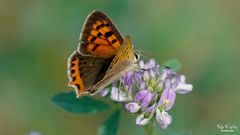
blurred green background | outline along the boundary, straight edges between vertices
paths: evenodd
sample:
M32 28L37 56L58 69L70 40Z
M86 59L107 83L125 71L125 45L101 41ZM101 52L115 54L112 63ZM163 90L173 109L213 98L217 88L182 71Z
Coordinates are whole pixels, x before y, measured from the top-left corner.
M187 95L178 95L175 106L170 112L173 118L171 126L166 130L160 130L161 134L175 135L179 133L191 133L195 135L210 134L223 134L217 128L217 124L234 124L240 128L239 86L240 82L239 76L240 72L240 1L236 0L148 0L75 0L71 1L57 0L26 0L22 1L14 0L10 1L0 0L0 135L24 135L32 131L38 131L43 135L96 135L98 127L111 112L103 113L96 115L71 115L58 108L50 102L51 95L64 91L72 91L73 89L67 86L67 58L77 47L80 32L86 16L94 9L103 11L111 17L123 35L131 35L135 48L152 54L161 63L171 58L178 58L183 65L180 73L185 74L188 82L194 85L193 91ZM135 125L135 117L126 113L121 116L119 135L143 134L143 128ZM240 134L240 129L230 134Z

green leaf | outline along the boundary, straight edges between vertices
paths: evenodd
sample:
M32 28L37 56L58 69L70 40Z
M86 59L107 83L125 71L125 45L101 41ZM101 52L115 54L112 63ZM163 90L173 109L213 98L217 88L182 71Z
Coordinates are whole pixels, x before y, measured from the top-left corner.
M70 92L66 93L61 93L54 95L51 99L54 103L68 112L73 113L79 113L83 114L92 113L96 113L108 110L109 108L110 110L110 106L104 102L103 101L91 98L92 97L85 96L78 98L76 98L76 96L74 92Z
M179 60L175 59L170 59L162 64L165 66L170 67L173 71L177 71L180 70L181 66L182 66Z
M118 110L114 112L100 127L98 132L99 134L100 135L116 135L117 133L118 126L119 124L120 114L120 110Z

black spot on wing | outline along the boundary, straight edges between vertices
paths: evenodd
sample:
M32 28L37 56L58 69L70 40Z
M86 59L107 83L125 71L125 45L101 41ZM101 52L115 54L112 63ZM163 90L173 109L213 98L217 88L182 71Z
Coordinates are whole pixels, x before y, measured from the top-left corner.
M75 57L73 57L72 60L73 61L77 60L77 58Z
M96 37L92 37L90 40L90 42L94 42L96 39Z
M107 32L106 31L105 36L106 38L111 37L109 36L113 35L113 32L111 31Z
M72 69L71 72L72 74L75 73L75 70Z
M97 44L93 46L95 47L92 48L92 51L94 51L101 45Z
M102 23L101 25L100 23L100 27L104 27L106 25Z
M71 63L71 67L75 66L75 63Z
M118 40L114 39L110 42L113 44L117 42L117 41Z
M103 33L98 32L97 36L100 37L102 34Z
M102 27L98 25L96 28L96 30L98 30Z

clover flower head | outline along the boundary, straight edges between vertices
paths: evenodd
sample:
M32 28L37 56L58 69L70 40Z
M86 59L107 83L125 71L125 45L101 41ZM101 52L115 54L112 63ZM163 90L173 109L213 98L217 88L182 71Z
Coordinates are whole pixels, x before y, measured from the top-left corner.
M122 77L118 87L114 84L111 90L107 88L99 93L104 97L110 90L110 98L115 101L119 102L123 102L126 110L130 113L138 115L136 119L136 125L146 125L155 116L156 120L161 128L166 129L170 125L172 121L172 117L170 116L168 112L174 105L176 97L176 93L185 94L191 92L193 85L185 83L186 79L185 75L180 75L175 72L171 69L167 67L162 67L156 63L154 59L150 59L146 64L143 60L139 61L139 62L135 68L125 73L126 74Z

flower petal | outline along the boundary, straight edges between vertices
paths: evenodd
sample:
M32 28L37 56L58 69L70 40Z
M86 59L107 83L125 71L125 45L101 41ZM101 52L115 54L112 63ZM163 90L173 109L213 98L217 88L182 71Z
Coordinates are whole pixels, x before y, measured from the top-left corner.
M192 91L193 87L191 84L181 83L180 83L175 90L177 93L182 94L186 94Z
M152 93L150 92L148 92L143 99L141 103L141 106L142 110L145 110L150 104L152 100Z
M147 94L148 92L148 90L141 90L137 93L136 94L134 98L136 102L141 102Z
M165 111L166 110L170 110L173 106L176 98L176 93L171 89L164 89L163 93L162 94L158 104L160 105L158 106L164 106Z
M151 114L152 115L153 115L158 105L159 104L155 103L149 107L144 111L146 112L150 112Z
M132 78L133 72L130 71L126 73L123 77L123 83L122 81L123 86L130 86L132 83Z
M186 81L186 77L183 75L181 75L180 78L181 81L184 82Z
M125 108L126 108L128 112L133 113L135 113L139 111L140 109L140 105L139 104L134 102L130 102L130 103L125 104Z
M150 61L145 65L147 65L147 69L154 68L156 65L156 63L154 59L150 59Z
M155 91L152 95L152 101L157 99L158 95L157 91L156 93Z
M109 93L110 89L111 88L105 88L101 90L100 90L98 94L103 97L107 95Z
M145 64L143 60L140 60L139 63L140 68L143 69L145 68Z
M164 84L163 80L159 80L158 84L157 82L157 86L160 90L161 89L163 88L163 84Z
M144 81L143 80L140 84L140 85L139 89L142 90L144 90L146 87L146 82Z
M170 79L167 78L165 81L165 89L171 88L170 87Z
M160 80L164 81L166 78L168 74L166 69L164 69L162 73L161 72Z
M157 109L156 112L156 119L159 124L161 128L165 129L169 126L167 125L170 125L172 121L172 118L167 112L163 111L161 113L159 109Z
M150 77L150 75L148 71L146 71L148 70L144 71L143 76L144 80L148 80Z
M127 95L127 94L122 91L118 90L118 88L116 87L112 87L111 94L110 98L115 101L121 102L126 101L128 100Z
M192 91L193 87L191 84L187 84L185 83L186 77L183 75L181 75L180 79L181 81L177 86L175 89L176 92L180 94L186 94Z
M139 125L146 125L149 121L151 118L152 117L146 118L144 117L144 113L142 114L140 114L136 119L136 124Z
M149 69L149 73L151 78L156 78L156 74L153 69Z
M135 83L140 83L142 81L142 77L140 72L135 72L133 76Z

